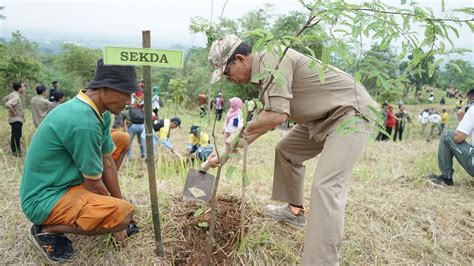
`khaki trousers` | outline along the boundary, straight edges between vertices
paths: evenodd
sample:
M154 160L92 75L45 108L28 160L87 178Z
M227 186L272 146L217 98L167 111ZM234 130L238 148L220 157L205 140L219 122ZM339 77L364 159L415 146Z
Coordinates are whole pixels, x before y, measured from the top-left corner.
M369 122L362 119L351 126L359 129L354 133L342 133L336 132L337 126L330 130L325 140L319 141L310 138L309 128L303 124L296 125L276 146L273 190L272 199L303 206L304 178L305 169L302 163L307 160L321 154L314 176L311 191L310 208L302 258L304 265L338 265L341 246L343 236L344 212L347 196L347 182L352 172L358 158L366 145L369 134ZM341 121L353 116L353 114L342 117Z

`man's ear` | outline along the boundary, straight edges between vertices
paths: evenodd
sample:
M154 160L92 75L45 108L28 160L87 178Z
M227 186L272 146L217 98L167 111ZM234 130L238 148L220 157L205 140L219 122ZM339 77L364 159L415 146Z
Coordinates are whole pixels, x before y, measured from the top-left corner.
M237 54L235 57L235 58L237 61L241 61L241 63L245 63L247 60L248 59L244 56L240 54Z

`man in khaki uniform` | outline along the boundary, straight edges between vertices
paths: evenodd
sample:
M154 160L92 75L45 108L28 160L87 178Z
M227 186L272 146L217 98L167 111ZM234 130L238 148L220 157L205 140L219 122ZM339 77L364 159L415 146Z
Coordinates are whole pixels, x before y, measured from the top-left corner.
M242 42L237 36L228 35L214 42L209 53L209 59L215 70L211 82L216 82L224 75L228 81L239 84L254 83L260 88L260 97L264 103L264 109L255 120L249 123L247 130L249 143L288 119L295 121L296 125L276 144L273 192L271 198L289 203L282 206L267 205L266 212L270 217L298 226L305 226L306 222L303 204L304 167L303 162L320 154L319 162L315 172L311 192L310 208L302 258L304 264L327 265L338 265L343 235L344 211L346 200L348 179L359 156L365 147L369 133L370 125L367 118L370 114L368 106L374 103L364 87L343 71L333 68L325 70L325 82L321 81L317 70L322 66L318 60L315 68L310 69L309 66L313 59L292 49L284 57L279 66L283 79L281 83L273 81L266 92L262 92L271 77L259 80L257 74L270 70L274 70L279 57L270 53L252 54L250 46ZM349 119L355 121L350 127L357 130L346 134L337 129L339 124ZM215 155L209 159L211 165L216 165Z
M14 156L21 157L22 155L20 142L22 134L22 128L24 121L23 109L20 95L23 94L25 89L23 83L19 82L15 82L12 84L13 92L3 98L5 106L8 111L8 122L11 127L11 149Z
M34 124L35 128L38 128L39 125L42 120L46 115L48 111L49 105L49 101L45 98L46 88L41 85L36 87L37 96L36 96L31 99L31 107L32 117Z

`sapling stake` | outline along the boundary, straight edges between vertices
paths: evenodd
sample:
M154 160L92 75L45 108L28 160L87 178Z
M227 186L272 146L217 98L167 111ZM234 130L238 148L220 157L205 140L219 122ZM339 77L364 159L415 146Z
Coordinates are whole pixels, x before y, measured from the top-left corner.
M246 212L245 214L246 206L246 190L248 183L247 167L248 147L248 142L246 134L244 137L243 157L242 174L241 200L240 225L240 244L242 245L245 234L245 222Z

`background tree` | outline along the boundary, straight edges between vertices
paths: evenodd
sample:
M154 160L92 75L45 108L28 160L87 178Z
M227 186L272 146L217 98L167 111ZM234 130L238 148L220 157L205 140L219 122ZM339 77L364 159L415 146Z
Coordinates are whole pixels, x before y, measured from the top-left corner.
M61 52L54 60L57 73L59 73L59 77L53 78L60 81L61 89L67 92L71 96L76 94L79 89L85 88L90 80L94 77L97 61L101 56L101 51L97 49L86 48L73 44L63 44L61 47Z
M467 61L460 59L451 60L439 71L435 82L436 86L445 90L450 87L458 88L460 90L465 92L474 87L474 67Z
M377 100L380 93L385 90L397 90L397 84L388 83L388 80L392 80L399 77L398 62L395 53L391 47L388 47L382 50L379 44L373 44L370 50L364 53L357 67L357 71L361 74L361 81L373 97ZM386 98L381 101L387 100Z
M35 82L39 82L39 74L41 70L41 60L37 44L29 41L17 31L17 32L12 33L11 41L0 43L0 79L2 83L2 95L10 91L12 82L20 81L24 83L29 87L34 85Z

